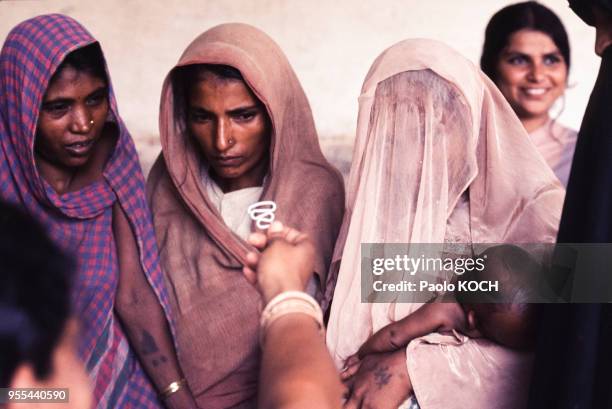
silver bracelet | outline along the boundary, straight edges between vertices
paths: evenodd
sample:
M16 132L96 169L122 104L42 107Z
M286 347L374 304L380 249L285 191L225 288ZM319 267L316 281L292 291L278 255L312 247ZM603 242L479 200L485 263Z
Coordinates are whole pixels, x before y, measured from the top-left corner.
M271 324L279 318L288 314L299 313L307 315L313 318L317 323L320 329L321 333L324 333L323 316L322 310L314 298L302 291L286 291L279 294L269 301L262 312L260 322L260 345L263 346L266 332Z

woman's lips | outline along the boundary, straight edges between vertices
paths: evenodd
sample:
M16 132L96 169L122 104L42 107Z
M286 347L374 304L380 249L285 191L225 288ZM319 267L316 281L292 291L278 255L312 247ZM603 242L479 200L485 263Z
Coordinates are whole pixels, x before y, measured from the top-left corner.
M242 157L240 156L228 156L224 157L217 157L216 160L217 164L222 167L231 167L240 165L242 162Z
M93 147L95 140L91 139L86 141L77 142L65 145L65 149L73 156L87 156L90 152Z
M530 97L540 97L546 94L549 90L549 88L537 87L534 87L530 88L523 88L521 89L523 93Z

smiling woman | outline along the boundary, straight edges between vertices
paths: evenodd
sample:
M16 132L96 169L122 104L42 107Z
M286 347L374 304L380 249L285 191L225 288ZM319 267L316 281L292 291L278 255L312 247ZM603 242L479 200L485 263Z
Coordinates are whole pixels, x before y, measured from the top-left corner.
M539 31L523 29L512 34L507 45L502 51L497 64L497 84L523 123L527 131L531 132L547 122L549 118L548 112L553 103L564 93L567 81L568 67L564 57L553 41L550 36Z
M511 5L500 10L492 17L487 26L481 61L481 68L497 85L523 124L541 154L563 184L567 185L571 163L576 142L576 132L561 125L555 119L551 119L549 112L554 103L563 96L567 85L570 65L570 52L567 34L560 19L549 9L534 1Z

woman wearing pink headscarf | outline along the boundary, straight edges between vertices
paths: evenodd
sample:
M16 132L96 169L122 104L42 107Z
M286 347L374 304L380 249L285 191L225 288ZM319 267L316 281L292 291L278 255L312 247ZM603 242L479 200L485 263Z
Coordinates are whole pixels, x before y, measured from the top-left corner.
M321 152L309 104L297 77L279 46L267 35L255 27L237 22L213 27L194 39L166 79L162 92L160 114L160 137L163 152L152 169L148 181L148 195L160 249L161 262L169 289L169 298L175 319L179 362L199 408L254 408L257 404L260 354L259 341L259 322L262 298L241 274L248 252L256 249L245 240L255 227L247 209L261 201L273 201L276 207L275 218L310 235L317 250L311 292L320 299L343 213L344 193L341 176L325 159Z
M563 199L562 186L528 139L521 124L500 92L471 62L441 43L429 40L407 40L394 45L377 58L366 77L360 98L356 141L348 187L347 210L336 247L328 288L335 288L327 337L328 346L339 368L377 330L411 313L420 307L420 303L361 303L360 243L554 243ZM397 352L367 356L356 375L348 382L350 393L346 407L395 408L413 393L421 408L518 408L525 403L530 361L528 354L506 349L483 339L432 334L415 340Z

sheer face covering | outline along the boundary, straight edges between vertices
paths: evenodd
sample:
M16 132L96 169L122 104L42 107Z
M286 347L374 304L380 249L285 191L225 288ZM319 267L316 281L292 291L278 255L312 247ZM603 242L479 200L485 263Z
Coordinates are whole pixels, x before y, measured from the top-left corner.
M461 236L474 243L513 243L555 242L563 196L563 188L528 138L524 128L496 86L468 60L443 44L430 40L406 40L387 49L374 62L364 82L359 100L359 111L353 160L348 185L347 212L334 253L329 282L336 282L327 335L328 346L339 367L372 333L416 310L420 303L364 303L361 298L361 243L445 243L449 221L462 197L467 198L462 213L465 223L454 223L466 229ZM439 348L439 342L421 344L413 341L415 351L407 350L409 374L421 407L518 407L515 397L521 398L517 384L521 378L515 376L517 368L524 368L521 360L515 361L502 350L481 349L474 342ZM457 394L439 391L466 390L471 401L462 403ZM497 401L507 397L514 401L499 406ZM516 388L514 394L502 393L501 388ZM496 362L503 371L493 370L490 362Z

